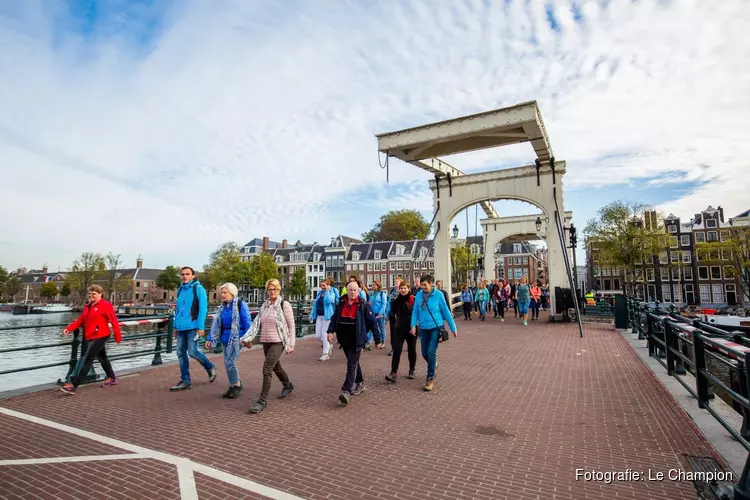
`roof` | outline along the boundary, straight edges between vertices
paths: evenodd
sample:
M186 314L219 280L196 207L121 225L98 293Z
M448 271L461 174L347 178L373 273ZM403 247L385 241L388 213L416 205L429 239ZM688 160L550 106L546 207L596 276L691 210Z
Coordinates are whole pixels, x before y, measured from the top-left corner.
M509 255L513 254L520 255L520 254L513 252L513 245L518 244L522 244L522 250L521 254L526 253L530 254L536 258L536 255L528 241L518 242L505 241L500 244L499 250L497 253L501 255Z
M747 210L735 216L735 218L739 218L750 217L750 209Z
M360 256L359 260L367 260L368 253L370 248L372 244L370 243L358 243L356 244L352 244L349 248L348 252L346 256L346 260L353 260L353 252L359 252Z
M410 256L412 253L417 240L409 240L405 241L393 241L388 256L396 256L396 246L400 245L404 246L404 256Z
M250 241L246 243L243 247L252 246L258 246L262 247L264 243L263 238L255 238ZM282 243L274 241L269 240L268 244L268 248L271 249L278 247L281 247Z

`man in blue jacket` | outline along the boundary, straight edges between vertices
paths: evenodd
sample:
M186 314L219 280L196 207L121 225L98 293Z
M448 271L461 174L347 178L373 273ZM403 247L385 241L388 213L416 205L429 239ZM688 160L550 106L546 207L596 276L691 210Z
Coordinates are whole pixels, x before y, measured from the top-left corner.
M433 287L433 277L429 275L423 275L420 280L421 290L416 294L411 321L411 334L416 335L416 327L419 327L420 340L422 355L428 364L426 381L424 390L429 391L433 390L437 359L437 350L440 338L440 330L447 321L454 336L457 337L457 328L449 307L445 300L443 293Z
M347 359L347 370L346 377L338 399L344 404L348 404L352 395L357 395L365 390L364 379L360 364L360 358L362 350L368 341L368 330L375 331L378 327L377 321L368 302L360 296L359 285L355 282L350 282L347 286L347 295L340 300L328 328L328 341L333 342L334 333L338 342L342 347Z
M198 351L197 338L205 335L204 330L207 316L208 300L206 291L196 278L194 271L191 267L182 267L181 272L182 286L178 289L174 321L177 355L181 373L181 380L177 385L170 387L170 391L179 391L191 388L190 369L188 356L198 361L208 373L209 382L213 382L217 376L215 367L202 352Z

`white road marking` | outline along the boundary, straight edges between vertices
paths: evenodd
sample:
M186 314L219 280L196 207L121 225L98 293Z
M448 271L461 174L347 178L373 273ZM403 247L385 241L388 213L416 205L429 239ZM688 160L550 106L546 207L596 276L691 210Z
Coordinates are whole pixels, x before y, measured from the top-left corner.
M184 500L198 500L198 495L193 472L193 469L189 460L185 460L177 465L181 499Z
M0 413L85 438L140 455L145 459L156 459L177 466L180 479L182 479L179 469L181 465L190 468L194 471L210 476L246 490L277 500L303 500L302 498L255 482L247 479L232 475L218 469L177 456L146 448L133 444L49 420L1 407ZM192 500L197 499L197 494L186 498Z
M70 457L36 458L28 459L20 459L0 460L0 466L21 465L48 464L57 463L64 463L113 460L134 459L140 459L149 458L138 454L121 454L119 455L80 456Z

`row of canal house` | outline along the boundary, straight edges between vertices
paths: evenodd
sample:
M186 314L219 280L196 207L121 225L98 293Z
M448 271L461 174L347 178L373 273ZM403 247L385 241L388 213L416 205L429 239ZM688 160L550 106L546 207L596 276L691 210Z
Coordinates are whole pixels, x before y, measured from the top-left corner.
M748 223L748 211L726 222L722 207L714 208L710 206L687 221L671 214L660 224L656 219L656 212L646 212L645 223L647 229L663 227L667 237L667 247L655 255L645 255L643 261L637 261L634 270L607 267L598 264L596 242L588 242L587 250L588 281L595 290L605 292L621 292L624 283L635 282L635 294L639 298L666 303L697 305L736 305L742 303L743 296L740 284L732 271L732 255L722 252L718 255L725 265L701 262L701 257L696 251L696 243L724 241L730 237L730 228L734 225Z

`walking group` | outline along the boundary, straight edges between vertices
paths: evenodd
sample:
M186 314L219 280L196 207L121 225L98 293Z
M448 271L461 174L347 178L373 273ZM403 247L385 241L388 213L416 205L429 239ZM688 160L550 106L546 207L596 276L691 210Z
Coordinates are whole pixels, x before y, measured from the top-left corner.
M344 404L365 390L365 381L361 365L361 352L373 346L383 350L386 340L386 319L389 323L391 352L390 370L384 378L390 383L397 382L403 346L406 342L409 367L408 379L416 378L417 340L421 345L421 355L427 364L424 391L433 391L438 366L437 353L439 343L448 339L447 324L455 337L458 333L450 308L450 300L440 281L433 283L433 277L425 274L411 286L397 277L394 287L386 294L380 282L375 281L371 294L357 276L352 276L341 294L336 291L331 280L324 280L312 307L309 320L315 323L316 338L322 343L321 361L331 360L335 342L346 357L346 374L337 399ZM189 358L196 360L206 372L209 383L213 383L217 377L216 367L199 349L199 341L205 337L205 346L209 349L220 343L223 347L224 363L229 385L222 397L230 399L238 398L243 388L236 362L243 347L250 348L257 336L264 353L261 392L248 412L257 414L266 408L274 373L282 384L280 399L290 396L294 387L281 362L282 355L295 353L295 320L291 304L282 298L279 280L269 279L265 285L267 297L254 320L247 303L239 296L236 285L228 282L220 287L222 302L214 315L208 334L204 331L208 314L208 298L205 288L197 281L193 268L183 267L180 272L182 284L178 290L174 318L177 355L181 374L179 381L169 391L182 391L192 388ZM112 304L102 298L103 289L95 284L88 289L89 301L79 318L63 330L64 335L82 327L88 347L75 376L60 389L67 394L75 394L83 376L89 372L95 358L99 360L107 376L102 386L117 386L118 380L107 357L105 345L110 335L109 323L114 330L116 343L122 340L119 324Z
M520 317L523 326L528 326L529 312L531 310L531 320L538 320L540 309L546 309L549 296L548 288L539 281L529 284L527 276L522 276L520 281L514 279L512 283L504 279L500 280L496 279L491 281L485 280L480 281L478 285L474 282L470 286L464 283L461 294L461 299L463 306L464 320L472 320L472 311L478 311L480 321L486 321L486 315L490 307L494 313L494 318L499 318L503 323L506 310L514 309L514 317Z

